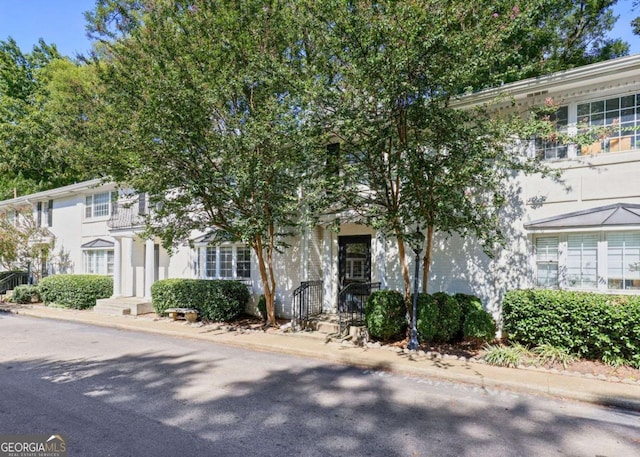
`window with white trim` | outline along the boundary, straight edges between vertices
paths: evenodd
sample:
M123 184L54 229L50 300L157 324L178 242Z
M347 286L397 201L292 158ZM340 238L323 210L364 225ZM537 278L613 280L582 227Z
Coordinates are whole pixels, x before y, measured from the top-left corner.
M607 255L608 289L640 290L640 233L612 233L607 235Z
M598 235L590 234L577 234L567 236L567 286L574 288L597 288L597 267Z
M239 245L237 246L226 245L222 246L208 246L205 248L204 261L205 264L203 270L205 277L215 279L246 279L251 277L251 257L250 248Z
M586 129L602 129L600 137L592 144L583 146L577 153L582 154L591 154L621 152L636 149L640 146L640 94L623 96L577 104L577 117L578 125Z
M114 255L114 250L92 249L83 251L84 261L84 271L86 274L90 274L113 275Z
M552 138L544 138L536 137L535 142L536 156L543 160L566 159L568 155L568 145ZM559 107L555 113L549 116L549 120L555 124L557 132L566 134L568 125L568 106Z
M559 239L556 235L555 237L538 237L535 244L537 273L536 284L540 287L554 288L558 287L558 265Z
M97 218L110 216L111 212L111 208L112 192L103 192L85 196L85 219Z

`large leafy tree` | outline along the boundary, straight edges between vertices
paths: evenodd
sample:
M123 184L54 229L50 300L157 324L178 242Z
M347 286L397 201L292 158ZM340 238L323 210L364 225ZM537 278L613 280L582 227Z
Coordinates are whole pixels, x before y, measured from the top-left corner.
M78 64L60 56L54 45L49 45L41 40L30 53L23 53L13 39L0 42L0 198L9 198L16 194L23 194L69 184L88 177L77 166L75 150L65 137L62 124L72 123L77 119L61 99L61 94L70 90L70 85L83 70Z
M138 23L127 22L126 31L116 39L106 39L102 77L106 85L101 111L94 121L106 128L95 137L104 148L101 162L116 180L148 193L152 201L160 203L149 221L149 232L160 236L167 247L190 238L194 232L214 231L220 240L242 241L250 245L257 258L265 295L269 322L275 324L275 292L277 284L273 255L287 247L286 241L293 228L308 221L305 209L320 207L314 203L314 165L322 155L315 154L310 142L313 137L305 127L304 110L300 95L303 88L300 44L293 18L297 13L293 4L275 1L244 0L240 1L144 1ZM111 22L124 2L114 2L111 9L103 2ZM94 30L105 30L104 26L95 23Z
M410 2L332 0L308 5L309 54L319 72L315 114L321 124L331 126L332 134L341 141L341 191L336 194L342 196L345 207L354 208L361 219L396 239L407 298L410 290L405 241L413 241L416 225L428 234L423 286L426 290L434 232L472 234L489 254L501 239L498 214L506 199L505 180L516 171L545 171L535 160L524 160L520 151L513 149L514 134L525 135L545 122L522 122L521 113L501 119L490 116L486 109L459 110L452 104L458 94L507 79L516 71L520 74L535 72L540 62L524 59L514 71L513 62L521 58L521 50L512 43L540 21L539 5L535 1L523 8L510 1L476 2L422 0Z

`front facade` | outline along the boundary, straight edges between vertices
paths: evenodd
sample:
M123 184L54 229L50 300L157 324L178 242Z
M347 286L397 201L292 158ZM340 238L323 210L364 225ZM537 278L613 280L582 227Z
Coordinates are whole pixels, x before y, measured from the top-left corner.
M571 135L586 126L602 128L603 134L592 144L579 146L532 139L525 153L538 155L552 167L563 171L559 180L534 176L518 176L509 185L511 200L502 217L508 245L493 259L488 258L474 240L436 235L429 285L430 291L463 292L480 296L487 309L499 318L501 298L507 289L522 287L544 287L619 293L640 293L640 54L520 82L468 96L458 101L461 109L506 95L504 104L496 109L524 111L552 100L559 108L554 116L559 129ZM150 297L151 283L166 278L238 279L251 287L254 297L263 292L254 253L245 245L232 243L213 244L210 234L199 232L169 255L158 240L142 238L143 219L149 210L145 194L135 195L116 189L115 185L95 180L0 202L0 212L9 217L22 207L30 207L38 224L48 228L56 239L55 254L47 265L48 273L110 274L114 277L114 297ZM294 296L301 285L313 283L322 291L322 311L334 312L338 307L340 293L354 284L369 284L373 288L403 289L403 282L397 255L396 241L362 224L344 223L337 232L321 224L287 240L291 247L276 258L277 283L276 300L277 314L291 318L294 313Z

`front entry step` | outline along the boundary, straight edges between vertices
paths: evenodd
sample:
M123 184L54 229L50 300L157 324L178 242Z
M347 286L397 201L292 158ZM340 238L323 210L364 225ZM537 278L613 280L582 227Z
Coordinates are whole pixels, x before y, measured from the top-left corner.
M120 298L97 299L94 311L102 314L123 316L121 315L140 315L154 312L152 304L149 300L143 298L131 297L124 297Z

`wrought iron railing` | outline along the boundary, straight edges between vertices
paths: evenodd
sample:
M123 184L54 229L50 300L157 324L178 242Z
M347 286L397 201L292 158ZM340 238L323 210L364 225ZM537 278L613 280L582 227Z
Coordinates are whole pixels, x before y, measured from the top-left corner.
M107 224L110 229L123 229L144 226L145 219L145 215L148 211L146 200L141 199L124 202L121 201L112 203L111 214Z
M0 294L5 294L9 290L13 290L16 286L20 285L24 285L28 283L28 272L14 272L0 279Z
M338 298L338 309L340 330L340 334L346 333L351 325L364 325L364 318L365 304L368 297L372 292L380 289L380 282L372 283L364 283L354 282L348 284L339 291Z
M292 324L294 330L299 330L303 329L310 317L318 315L322 313L323 297L323 280L316 280L312 281L303 281L300 286L293 291L293 305L294 317Z

